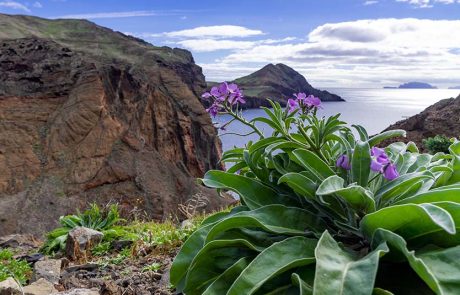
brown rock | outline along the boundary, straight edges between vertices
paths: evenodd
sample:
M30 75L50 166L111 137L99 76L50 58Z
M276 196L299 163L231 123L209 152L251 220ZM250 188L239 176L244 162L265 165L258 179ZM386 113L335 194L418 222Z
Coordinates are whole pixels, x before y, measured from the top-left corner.
M155 46L82 20L48 20L25 16L11 16L0 14L0 154L0 236L15 232L41 234L56 226L59 216L70 214L94 201L102 205L112 201L120 203L124 212L145 212L147 218L161 219L178 213L177 206L198 194L204 195L207 203L202 209L208 210L219 207L224 203L215 192L197 185L194 179L202 176L209 169L219 168L220 140L198 97L205 88L204 76L188 51ZM50 26L61 33L49 37Z
M23 288L24 294L25 295L46 295L55 294L58 292L52 283L48 281L42 278Z
M76 227L69 232L66 242L66 256L72 260L85 260L88 256L91 249L96 245L101 242L104 235L100 232L89 228L81 227Z
M12 278L10 277L5 280L0 282L0 295L21 295L22 293L21 288L17 282Z
M74 289L57 293L57 294L62 295L99 295L99 293L97 290L89 289L83 289L79 288L81 289Z
M48 281L53 284L58 284L60 279L61 274L62 260L60 259L48 259L46 260L37 261L34 265L34 269L32 281L37 281L41 279L44 279Z
M407 138L400 138L392 141L401 141L406 142L411 141L415 142L420 149L424 152L424 148L422 143L423 139L436 136L437 135L444 135L448 137L460 137L460 95L459 97L442 100L429 107L420 113L407 119L398 122L390 126L385 130L402 129L407 131ZM391 143L391 141L385 143Z

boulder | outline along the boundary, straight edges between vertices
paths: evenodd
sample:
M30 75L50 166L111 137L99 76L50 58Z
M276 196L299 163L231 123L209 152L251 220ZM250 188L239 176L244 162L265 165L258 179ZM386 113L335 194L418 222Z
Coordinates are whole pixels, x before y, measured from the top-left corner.
M91 249L96 245L101 242L103 237L103 233L89 228L83 227L76 227L69 232L66 243L66 256L72 260L76 260L85 259L88 255Z
M34 266L34 270L32 280L34 282L39 280L44 279L53 284L58 284L60 279L61 274L62 260L60 259L49 259L45 260L37 261Z
M157 47L135 38L107 29L85 20L53 20L27 16L0 15L0 154L0 236L13 233L31 233L41 235L55 228L60 216L82 211L93 201L103 206L112 201L120 204L122 214L133 212L146 212L146 218L159 220L179 214L178 206L198 194L203 194L206 200L205 209L209 211L227 203L215 191L196 184L195 179L203 176L207 170L220 168L221 147L217 132L199 99L207 86L200 67L196 65L190 52L177 48ZM59 33L50 35L50 28Z
M21 287L20 286L14 279L10 277L5 280L0 282L0 295L22 295Z
M59 293L52 283L43 278L40 278L40 279L27 286L23 287L24 295L47 295Z

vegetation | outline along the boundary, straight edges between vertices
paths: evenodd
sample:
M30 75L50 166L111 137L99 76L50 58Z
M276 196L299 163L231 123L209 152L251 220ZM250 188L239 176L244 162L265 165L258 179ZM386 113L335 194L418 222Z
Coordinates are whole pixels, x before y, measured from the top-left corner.
M32 273L32 269L26 261L14 259L13 254L10 250L6 249L0 249L0 282L8 278L8 277L12 277L21 284L24 286Z
M92 204L90 208L82 213L79 212L75 215L62 216L59 220L61 227L59 227L47 234L47 239L41 251L48 254L60 251L64 249L68 234L71 230L77 227L85 227L100 231L106 234L113 234L112 230L115 225L121 221L119 214L117 205L112 205L107 208L100 209L96 204Z
M190 236L175 259L171 269L171 282L178 291L188 295L199 294L430 294L460 294L460 234L456 231L460 224L460 142L456 141L450 146L448 154L440 153L433 155L420 153L414 143L394 143L382 149L375 147L386 139L404 135L402 130L389 131L370 138L362 126L352 126L360 136L355 137L351 129L336 116L325 118L316 117L317 100L300 94L284 109L272 102L272 109L264 109L267 115L248 122L228 105L242 103L231 96L237 92L235 85L220 86L204 96L215 101L208 111L213 115L218 112L234 112L232 118L254 128L260 139L245 146L226 151L221 161L234 164L228 171L208 171L202 180L203 184L211 188L234 191L241 197L241 205L228 212L220 212L205 219L198 230ZM253 126L255 122L264 123L274 130L268 138Z
M439 152L445 153L449 153L449 148L452 144L452 143L451 139L443 135L436 135L435 137L431 137L423 140L423 144L426 148L431 154L435 154Z

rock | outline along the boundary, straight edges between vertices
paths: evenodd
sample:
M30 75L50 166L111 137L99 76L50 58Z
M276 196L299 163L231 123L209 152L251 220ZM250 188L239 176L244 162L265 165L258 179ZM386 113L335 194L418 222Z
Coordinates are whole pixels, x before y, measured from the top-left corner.
M309 95L313 95L318 97L323 101L344 101L340 96L313 88L308 82L304 76L288 66L280 63L281 64L269 64L257 71L249 75L237 79L233 81L244 91L246 103L241 107L246 108L257 108L261 106L271 107L266 98L269 98L280 103L282 106L286 105L288 99L293 97L293 93L303 92ZM211 82L207 86L213 86L216 84ZM206 107L209 103L203 102Z
M93 289L83 289L79 288L81 289L74 289L57 293L57 294L62 295L99 295L99 293L97 290Z
M59 217L87 208L89 201L104 205L111 201L120 203L122 212L146 212L146 218L159 220L179 214L178 204L184 203L198 193L203 194L206 200L205 209L212 210L227 204L214 190L207 189L195 183L196 177L202 177L207 170L222 168L218 161L221 155L220 141L215 128L198 98L207 86L200 67L196 65L190 52L178 48L156 47L138 39L104 28L85 20L52 20L27 16L0 15L0 150L0 236L16 232L40 235L56 227ZM49 35L50 26L58 33Z
M384 142L382 145L386 145L392 142L399 141L407 142L411 141L415 142L421 151L426 151L422 143L424 138L432 137L439 135L444 135L448 137L460 137L460 117L457 115L460 114L460 95L459 97L442 100L429 107L420 113L407 119L398 122L390 126L386 130L402 129L407 131L407 137L403 138L399 138Z
M15 258L20 258L21 256L25 256L32 251L37 249L41 246L41 242L37 239L31 235L27 234L13 234L1 237L0 238L0 248L10 248L14 249L18 257ZM0 219L0 226L1 224L1 217Z
M103 233L89 228L81 227L76 227L69 232L66 243L66 256L72 260L86 259L90 253L90 250L96 245L101 242L103 237Z
M58 284L60 279L62 263L61 259L48 259L46 260L42 260L35 263L32 281L37 281L42 278L54 284Z
M22 293L21 288L17 282L12 278L10 277L5 280L0 282L0 295L21 295Z
M188 219L187 219L183 221L182 221L180 225L180 228L183 229L188 229L193 228L194 225L192 221Z
M58 293L58 292L52 283L46 280L47 279L40 278L40 279L27 286L26 285L23 289L24 291L24 295L45 295L54 294Z

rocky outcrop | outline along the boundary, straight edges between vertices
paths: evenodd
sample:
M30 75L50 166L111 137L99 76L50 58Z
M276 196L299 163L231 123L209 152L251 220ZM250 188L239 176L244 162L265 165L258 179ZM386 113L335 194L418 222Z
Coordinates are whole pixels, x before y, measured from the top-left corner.
M420 113L407 119L398 122L390 126L385 130L402 129L407 131L407 138L398 138L397 141L402 141L406 142L411 141L415 142L417 146L423 149L422 143L423 139L437 135L444 135L450 137L460 137L460 96L456 98L444 99L429 107Z
M0 140L0 235L18 232L41 234L55 226L59 216L72 213L87 206L90 201L104 204L115 201L120 203L124 211L155 219L162 219L177 213L177 206L194 198L206 200L203 210L218 207L223 203L212 191L196 185L195 178L200 177L209 169L219 168L220 144L216 131L197 96L205 89L204 76L188 51L163 47L155 47L144 42L85 21L73 20L46 20L32 17L0 15Z
M320 98L323 101L344 101L340 96L324 91L313 88L307 81L304 76L293 69L283 64L269 64L261 69L247 76L239 78L234 81L244 92L246 103L241 107L246 108L257 108L263 106L270 107L270 103L265 99L269 98L274 101L279 102L282 106L286 105L288 99L293 97L293 93L303 92L309 95L313 95ZM210 82L207 87L217 84Z

